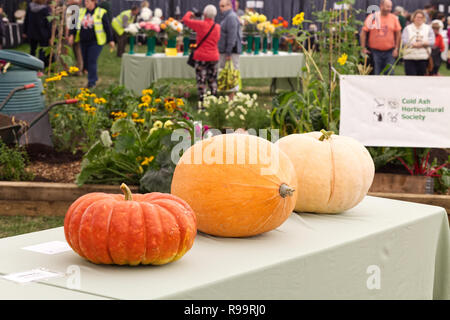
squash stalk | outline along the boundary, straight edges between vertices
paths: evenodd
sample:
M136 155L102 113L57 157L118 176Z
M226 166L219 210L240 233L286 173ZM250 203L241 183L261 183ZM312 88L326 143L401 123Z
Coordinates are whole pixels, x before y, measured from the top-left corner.
M132 193L128 186L124 183L122 183L120 187L120 188L124 194L125 198L125 201L130 201L134 200L132 198Z
M280 187L279 190L279 192L282 198L286 198L288 196L293 196L293 194L295 191L296 190L290 187L286 184L283 183Z
M334 133L333 131L327 131L323 129L320 131L322 134L322 135L319 139L319 141L322 141L330 139L331 137Z

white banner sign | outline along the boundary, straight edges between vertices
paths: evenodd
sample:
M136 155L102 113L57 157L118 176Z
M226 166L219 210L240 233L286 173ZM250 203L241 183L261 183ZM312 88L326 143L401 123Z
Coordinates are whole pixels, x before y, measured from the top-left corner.
M346 75L340 77L341 92L340 135L353 137L365 145L370 146L415 147L450 148L450 77L381 76L350 76Z

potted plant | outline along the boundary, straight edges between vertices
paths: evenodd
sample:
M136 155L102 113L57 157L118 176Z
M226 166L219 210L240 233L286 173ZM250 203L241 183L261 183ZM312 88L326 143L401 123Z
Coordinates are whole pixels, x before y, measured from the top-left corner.
M139 23L139 26L143 32L144 32L147 37L147 56L151 56L155 53L156 39L156 35L161 31L160 26L160 25L151 21L144 21Z
M140 30L140 27L138 23L134 23L129 25L124 30L124 31L129 37L129 41L130 47L129 54L134 54L134 48L136 37Z
M176 48L177 42L177 38L183 31L183 24L180 22L171 17L161 24L161 30L162 30L166 33L168 41L167 44L167 48Z
M273 24L275 29L273 33L272 42L272 51L275 56L279 53L279 49L280 39L283 34L289 31L286 29L289 27L289 23L282 17L280 16L277 18L272 20L272 24Z

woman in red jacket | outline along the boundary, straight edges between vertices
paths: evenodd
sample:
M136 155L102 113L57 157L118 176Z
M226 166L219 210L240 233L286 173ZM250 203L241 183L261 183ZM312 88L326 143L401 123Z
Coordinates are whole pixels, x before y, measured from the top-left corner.
M199 99L202 102L208 86L212 95L217 95L217 77L219 56L218 45L220 38L220 25L215 23L214 20L217 14L217 8L213 5L207 5L203 12L203 20L199 20L193 19L194 12L188 11L182 20L185 25L196 32L196 42L197 46L204 39L203 43L195 50L194 54L196 77Z

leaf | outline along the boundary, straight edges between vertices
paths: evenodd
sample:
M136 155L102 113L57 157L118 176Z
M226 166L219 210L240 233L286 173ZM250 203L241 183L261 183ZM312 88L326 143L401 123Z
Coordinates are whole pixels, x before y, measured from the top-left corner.
M115 151L119 153L123 153L130 149L135 145L136 139L134 135L129 133L124 133L126 134L121 133L116 139L115 146Z

